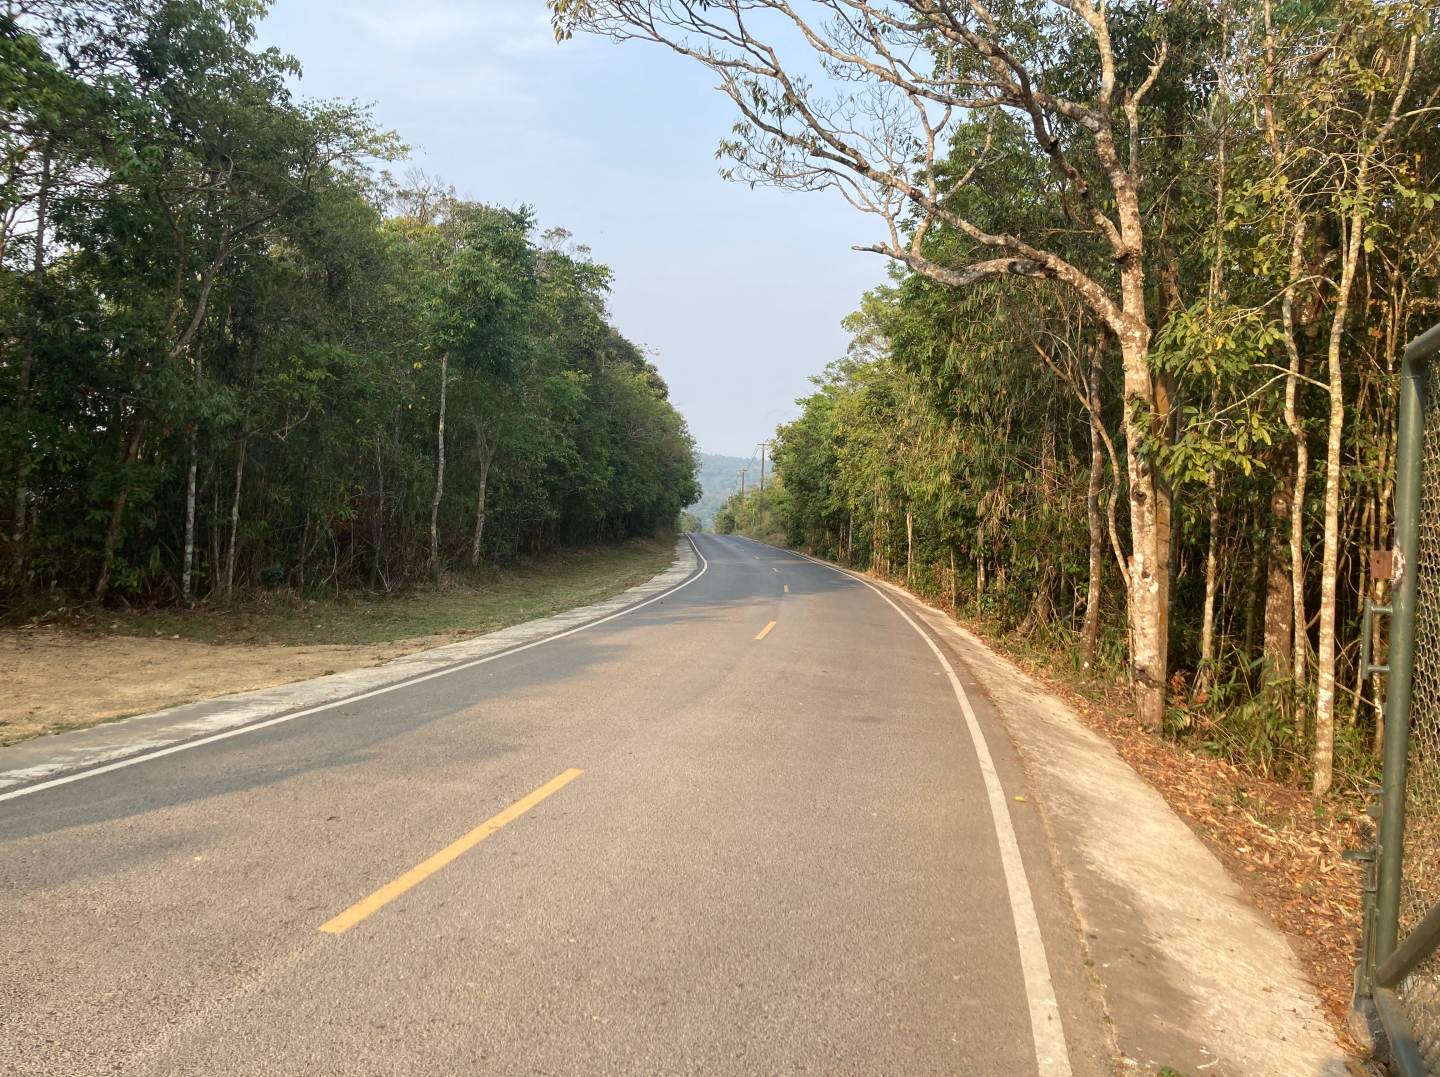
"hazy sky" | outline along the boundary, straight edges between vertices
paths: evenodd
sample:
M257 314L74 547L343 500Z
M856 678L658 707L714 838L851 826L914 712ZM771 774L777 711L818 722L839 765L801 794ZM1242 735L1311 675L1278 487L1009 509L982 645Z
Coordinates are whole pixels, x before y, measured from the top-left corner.
M376 117L414 146L414 164L453 183L462 195L501 205L533 204L542 229L562 225L616 272L612 320L628 338L650 351L703 451L745 456L778 422L795 416L794 398L811 391L806 379L843 353L847 340L839 320L858 306L862 291L886 279L884 259L848 249L880 238L872 222L851 210L835 192L796 194L723 181L717 176L716 145L734 123L734 110L702 67L653 46L588 39L555 44L542 0L279 0L262 29L261 42L296 54L305 66L302 95L374 101Z

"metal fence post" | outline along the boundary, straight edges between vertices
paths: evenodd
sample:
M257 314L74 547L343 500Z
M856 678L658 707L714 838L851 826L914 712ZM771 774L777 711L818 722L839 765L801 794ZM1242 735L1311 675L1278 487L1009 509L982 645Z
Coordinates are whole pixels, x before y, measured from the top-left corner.
M1389 652L1389 674L1386 687L1381 816L1379 820L1375 938L1371 958L1378 966L1394 952L1398 942L1400 893L1402 877L1407 762L1412 691L1425 404L1430 355L1440 337L1440 327L1435 327L1413 342L1405 351L1401 373L1396 488L1396 510Z

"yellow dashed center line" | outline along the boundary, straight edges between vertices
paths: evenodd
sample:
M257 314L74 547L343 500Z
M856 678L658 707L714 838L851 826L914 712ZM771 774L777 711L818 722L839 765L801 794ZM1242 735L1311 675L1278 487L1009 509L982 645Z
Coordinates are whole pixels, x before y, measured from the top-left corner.
M757 640L763 640L770 631L775 627L777 622L772 621L767 624L755 638Z
M342 933L422 881L581 775L583 770L571 768L417 866L319 927L320 931L333 934Z
M789 590L788 585L784 585L784 592L789 594Z

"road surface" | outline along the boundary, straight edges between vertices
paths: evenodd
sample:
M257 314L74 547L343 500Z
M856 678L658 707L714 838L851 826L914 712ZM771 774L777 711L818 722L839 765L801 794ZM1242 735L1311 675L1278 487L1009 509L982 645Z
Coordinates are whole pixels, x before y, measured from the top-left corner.
M425 682L0 802L0 1072L29 1074L280 1075L559 1074L1092 1075L1115 1072L1093 986L1035 802L1003 726L964 667L875 587L814 561L731 536L695 536L702 570L678 589L599 626Z

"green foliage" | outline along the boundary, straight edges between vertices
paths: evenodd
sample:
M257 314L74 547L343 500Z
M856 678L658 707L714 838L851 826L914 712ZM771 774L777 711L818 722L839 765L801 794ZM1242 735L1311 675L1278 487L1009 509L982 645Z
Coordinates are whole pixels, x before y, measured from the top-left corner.
M883 574L927 581L925 589L1013 626L1025 621L1039 593L1051 609L1059 602L1072 609L1082 600L1085 577L1083 514L1074 513L1075 495L1083 496L1089 444L1082 450L1076 403L1055 387L1053 376L1036 360L1004 294L993 287L957 295L911 277L901 287L873 292L849 325L856 336L848 358L830 367L796 421L782 429L774 460L794 510L788 524L792 542Z
M11 227L0 236L0 454L13 485L4 505L6 599L15 604L81 600L102 592L145 603L178 598L189 536L196 596L260 587L396 590L426 571L430 503L436 491L441 357L447 358L446 477L438 517L442 561L455 566L503 560L559 545L615 540L668 528L698 495L693 444L654 367L606 321L609 271L555 234L536 236L531 212L470 203L420 174L399 185L381 168L406 148L354 105L295 102L287 87L298 62L252 43L263 6L234 0L110 0L94 6L49 5L0 24L1 198Z
M1132 466L1155 466L1173 508L1168 620L1170 734L1280 779L1305 783L1312 757L1328 438L1338 428L1340 507L1335 526L1339 704L1335 748L1339 780L1357 783L1374 779L1374 685L1358 682L1355 659L1361 601L1385 596L1366 575L1366 551L1390 546L1398 362L1405 343L1440 317L1436 276L1440 141L1427 111L1440 77L1432 10L1330 2L1276 10L1268 32L1263 5L1106 8L1124 86L1141 82L1163 39L1170 55L1137 117L1135 166L1145 177L1145 290L1155 402L1126 382L1116 342L1075 293L1053 282L1006 279L952 288L907 272L866 296L851 322L851 352L828 369L780 435L774 458L786 495L779 522L791 543L906 583L1078 668L1084 617L1093 590L1097 610L1095 675L1124 680L1127 663L1128 482ZM949 130L949 155L934 171L947 208L982 231L1039 243L1107 288L1117 285L1116 259L1087 208L1058 181L1026 120L973 115ZM1094 40L1061 27L1009 19L1019 47L1045 59L1046 90L1077 101L1094 100ZM1305 499L1299 504L1306 681L1291 681L1291 505L1299 436L1308 448ZM926 261L952 268L995 255L968 231L935 220L919 244ZM1343 254L1356 210L1365 212L1347 315L1336 321ZM1378 143L1413 40L1417 57L1402 120ZM1076 129L1075 188L1107 189ZM1091 357L1098 354L1098 464L1091 460ZM1344 411L1330 424L1331 354ZM1092 548L1089 501L1092 474L1098 491L1098 539ZM741 529L737 507L717 516L717 528ZM1213 615L1209 654L1204 649L1207 600ZM1127 408L1140 433L1126 443Z
M793 516L790 497L782 485L777 481L770 483L762 490L757 486L747 489L743 495L739 492L734 493L715 514L714 531L719 534L735 534L783 547L789 543L788 525Z

